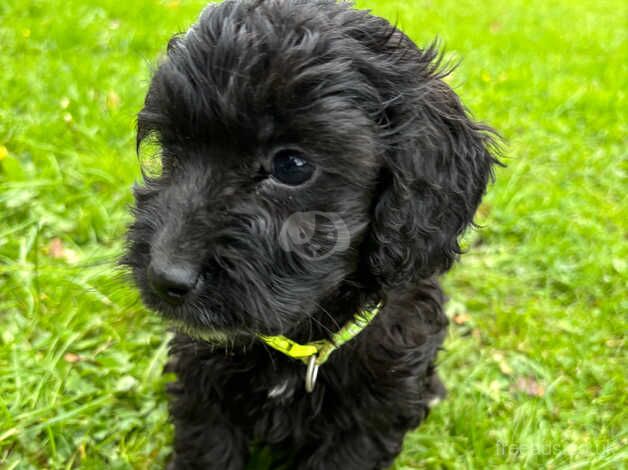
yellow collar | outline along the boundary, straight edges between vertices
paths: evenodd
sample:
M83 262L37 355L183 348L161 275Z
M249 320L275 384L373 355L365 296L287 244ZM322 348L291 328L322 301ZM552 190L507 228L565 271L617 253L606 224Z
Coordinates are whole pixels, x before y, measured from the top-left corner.
M362 332L378 314L384 305L381 300L375 307L363 309L355 314L352 319L348 322L337 332L331 335L330 339L315 341L301 344L283 336L269 336L258 334L257 337L269 346L292 358L302 361L308 366L305 379L305 388L308 393L312 392L316 381L318 368L325 363L333 352ZM196 332L191 331L182 324L176 326L185 333L211 343L222 343L228 341L228 337L225 333L215 332L200 335Z
M333 334L329 340L322 340L301 344L283 336L272 336L258 335L259 338L269 346L283 353L288 356L302 361L307 364L311 356L316 356L316 364L320 366L327 361L331 353L358 335L377 315L383 306L381 300L373 309L364 309L354 315L353 319L348 322L337 332Z

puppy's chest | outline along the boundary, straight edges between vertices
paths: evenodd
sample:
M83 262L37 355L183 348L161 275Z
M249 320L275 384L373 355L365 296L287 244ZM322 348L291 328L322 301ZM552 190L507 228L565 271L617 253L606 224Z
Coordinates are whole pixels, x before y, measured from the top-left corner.
M278 376L271 379L267 385L266 398L270 405L286 405L294 400L298 384L295 376Z

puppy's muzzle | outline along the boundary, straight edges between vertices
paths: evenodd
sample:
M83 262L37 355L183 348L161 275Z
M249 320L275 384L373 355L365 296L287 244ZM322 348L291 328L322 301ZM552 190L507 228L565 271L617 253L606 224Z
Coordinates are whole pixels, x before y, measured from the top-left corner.
M174 264L170 262L164 262L159 259L153 259L150 264L147 271L147 277L150 287L158 296L171 305L177 305L182 304L199 283L200 273L196 267L188 263L181 262Z

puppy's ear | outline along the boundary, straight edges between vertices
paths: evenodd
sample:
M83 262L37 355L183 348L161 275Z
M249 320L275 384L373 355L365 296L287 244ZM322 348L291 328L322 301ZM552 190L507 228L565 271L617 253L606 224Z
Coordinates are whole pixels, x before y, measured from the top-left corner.
M397 44L406 48L406 53L397 63L401 71L396 78L390 74L385 90L380 90L386 104L380 122L384 142L382 171L373 211L372 228L369 241L369 264L371 272L382 287L391 287L447 271L460 252L458 239L471 222L492 174L491 166L498 161L491 155L497 151L493 132L490 128L471 119L455 93L443 80L445 73L440 72L439 56L434 45L423 51L417 50L408 38ZM414 69L410 64L414 60L418 65Z

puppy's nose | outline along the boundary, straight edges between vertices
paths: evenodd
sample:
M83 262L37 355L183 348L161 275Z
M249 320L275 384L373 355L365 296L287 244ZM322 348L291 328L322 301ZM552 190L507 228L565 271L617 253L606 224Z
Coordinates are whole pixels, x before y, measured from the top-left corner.
M199 278L199 271L193 265L181 263L176 264L164 263L153 260L148 267L147 275L148 281L151 287L161 298L169 303L174 305L182 303L189 292L193 290L197 283Z

